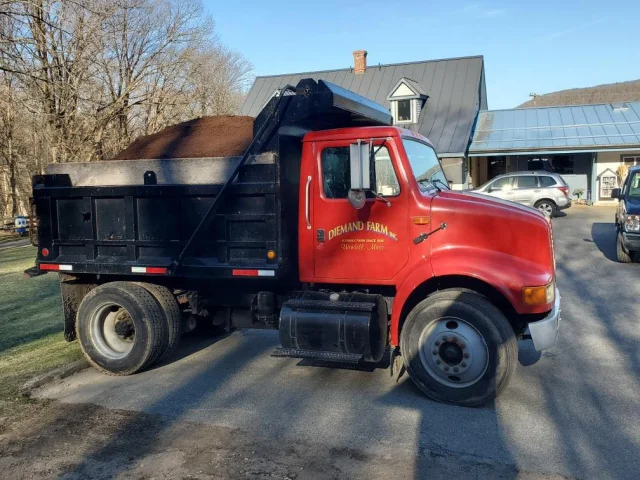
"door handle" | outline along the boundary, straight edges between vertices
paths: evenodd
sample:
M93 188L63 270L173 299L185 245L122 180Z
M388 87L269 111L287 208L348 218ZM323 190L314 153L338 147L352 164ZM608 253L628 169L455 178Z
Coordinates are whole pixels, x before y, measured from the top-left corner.
M311 229L310 214L310 208L309 204L310 200L310 185L312 178L313 177L309 176L308 175L305 190L305 213L306 223L307 229Z

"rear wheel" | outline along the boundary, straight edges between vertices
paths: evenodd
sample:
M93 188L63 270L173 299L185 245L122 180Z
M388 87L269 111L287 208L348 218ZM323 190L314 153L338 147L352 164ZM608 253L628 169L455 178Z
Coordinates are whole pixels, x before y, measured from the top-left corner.
M617 260L622 263L632 263L632 252L628 252L626 251L622 242L622 232L618 230L616 240L616 246Z
M553 201L547 200L540 200L533 206L537 209L547 217L551 217L555 215L557 210L557 206Z
M167 341L168 332L164 316L159 304L149 292L140 286L127 282L112 282L97 287L87 294L79 306L76 324L76 335L84 354L92 365L103 372L118 375L128 375L139 372L152 364L159 356Z
M177 301L174 295L167 287L159 285L143 282L136 282L154 296L163 312L165 319L168 334L166 343L162 346L160 354L157 361L169 357L175 350L179 343L182 329L181 320L182 315Z
M453 289L435 293L417 305L408 315L401 334L401 350L406 368L415 384L430 398L442 402L465 406L479 406L496 397L506 386L516 367L518 350L517 341L512 328L502 313L485 297L473 292Z

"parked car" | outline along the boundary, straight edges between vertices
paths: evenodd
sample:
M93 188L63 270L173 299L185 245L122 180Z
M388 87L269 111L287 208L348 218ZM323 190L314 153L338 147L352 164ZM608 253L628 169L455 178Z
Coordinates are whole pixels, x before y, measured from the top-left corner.
M28 221L26 217L24 216L19 216L15 217L15 226L14 228L16 233L23 237L28 235Z
M525 171L521 172L514 172L497 176L472 192L484 194L534 207L547 216L553 216L560 210L569 208L572 203L569 193L569 187L559 174L545 171Z
M619 262L628 263L632 261L635 253L640 252L640 166L630 168L621 188L612 189L612 198L617 198L619 201L615 216L617 236L616 241L617 258Z

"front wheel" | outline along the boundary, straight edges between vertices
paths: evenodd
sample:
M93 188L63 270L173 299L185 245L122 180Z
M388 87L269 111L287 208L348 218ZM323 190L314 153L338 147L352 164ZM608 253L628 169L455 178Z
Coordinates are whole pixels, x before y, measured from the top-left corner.
M616 240L616 248L617 260L622 263L632 263L632 253L625 250L622 240L622 232L618 230Z
M518 355L518 345L513 329L504 316L486 297L471 291L453 289L437 292L418 304L408 315L401 334L401 350L406 369L414 383L430 398L436 401L470 407L479 406L491 400L504 390L515 369Z

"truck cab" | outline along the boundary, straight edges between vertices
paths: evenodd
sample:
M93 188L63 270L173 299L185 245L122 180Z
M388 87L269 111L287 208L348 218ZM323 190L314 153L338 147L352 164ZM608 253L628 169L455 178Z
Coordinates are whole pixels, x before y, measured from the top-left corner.
M516 367L519 338L531 338L537 351L555 345L559 326L560 298L555 282L555 264L551 221L533 208L472 193L451 191L432 142L418 133L393 126L387 109L328 82L307 79L266 105L255 121L253 142L243 157L200 161L132 161L115 169L95 163L51 166L46 175L33 179L39 246L36 272L60 271L66 338L78 340L91 364L111 374L129 375L149 367L175 349L186 319L197 318L223 328L273 328L278 330L281 347L272 354L372 368L390 367L399 377L405 369L418 387L432 400L474 407L494 398L505 388Z

